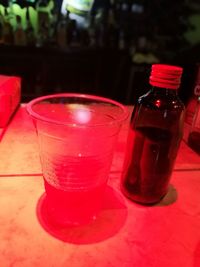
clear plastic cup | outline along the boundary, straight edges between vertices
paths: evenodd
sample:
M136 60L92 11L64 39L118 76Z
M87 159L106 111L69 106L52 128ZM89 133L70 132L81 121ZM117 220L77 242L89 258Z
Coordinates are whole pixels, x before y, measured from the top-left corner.
M112 161L115 146L120 128L123 122L128 117L128 111L123 105L113 100L97 96L77 94L57 94L36 98L27 104L27 110L33 119L38 136L41 162L44 180L46 195L47 210L52 220L57 223L62 224L80 225L91 222L95 218L100 210L103 196L107 182Z

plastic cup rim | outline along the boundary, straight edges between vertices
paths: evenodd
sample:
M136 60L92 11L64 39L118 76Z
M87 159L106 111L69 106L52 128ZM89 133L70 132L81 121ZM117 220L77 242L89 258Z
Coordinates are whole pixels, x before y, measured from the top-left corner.
M27 103L26 108L26 109L30 116L34 118L35 119L48 123L55 124L53 125L68 126L89 127L106 126L121 123L126 120L129 114L128 108L124 105L116 101L109 98L99 96L90 94L69 93L61 93L57 94L52 94L39 97L36 98ZM110 122L101 123L89 125L85 125L77 123L67 123L55 120L38 114L37 112L33 111L32 106L38 102L54 98L66 98L64 97L69 98L73 98L73 97L85 99L95 100L100 102L100 101L105 103L112 104L117 107L121 108L122 112L122 115Z

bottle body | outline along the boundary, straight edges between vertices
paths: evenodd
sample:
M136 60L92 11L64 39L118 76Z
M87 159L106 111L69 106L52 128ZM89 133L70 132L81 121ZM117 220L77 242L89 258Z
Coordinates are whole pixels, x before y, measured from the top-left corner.
M127 150L124 164L121 187L123 192L126 196L134 201L145 204L152 204L160 201L161 198L167 193L169 182L173 169L182 136L183 130L184 115L185 109L183 104L179 98L178 98L176 90L172 90L164 88L157 88L155 87L145 95L140 97L134 109L130 123L130 128L127 143Z

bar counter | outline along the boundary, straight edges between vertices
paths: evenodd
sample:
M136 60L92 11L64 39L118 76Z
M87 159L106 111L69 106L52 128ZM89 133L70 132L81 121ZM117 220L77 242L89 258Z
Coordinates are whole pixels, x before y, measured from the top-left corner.
M25 110L25 106L21 105L6 129L1 131L0 154L0 266L5 267L106 267L176 267L180 266L189 267L200 267L200 157L188 147L186 143L182 142L176 162L168 193L161 202L153 206L141 206L130 201L123 196L119 188L119 183L121 174L128 127L128 119L123 126L120 132L108 183L104 198L102 211L94 222L86 226L61 228L49 223L45 215L44 189L38 151L37 138L32 122Z

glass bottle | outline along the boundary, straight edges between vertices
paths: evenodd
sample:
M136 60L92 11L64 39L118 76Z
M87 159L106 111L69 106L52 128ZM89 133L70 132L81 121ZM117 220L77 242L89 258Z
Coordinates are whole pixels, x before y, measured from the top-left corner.
M67 29L66 18L61 13L61 16L58 22L57 26L56 37L57 43L60 48L64 48L66 47L67 39Z
M5 44L12 45L13 43L13 30L12 26L10 22L8 9L6 7L4 10L5 14L4 12L4 17L2 31L2 35L3 43Z
M16 16L16 23L17 21L16 29L14 33L14 44L18 46L25 46L26 44L26 37L25 32L22 26L22 20L21 16L17 15Z
M33 26L30 18L30 14L29 7L27 7L26 10L26 32L25 30L26 38L26 42L28 46L34 46L35 44L35 35Z
M127 149L124 164L121 185L122 193L132 200L142 204L153 204L159 202L164 197L167 192L170 179L179 147L182 137L185 108L178 96L177 90L179 86L182 73L182 68L180 67L161 64L153 64L150 77L151 90L146 94L140 97L134 108L130 124L130 128L127 143Z

